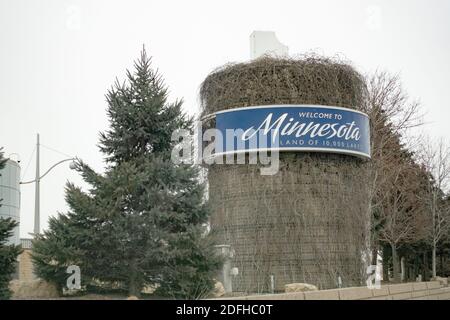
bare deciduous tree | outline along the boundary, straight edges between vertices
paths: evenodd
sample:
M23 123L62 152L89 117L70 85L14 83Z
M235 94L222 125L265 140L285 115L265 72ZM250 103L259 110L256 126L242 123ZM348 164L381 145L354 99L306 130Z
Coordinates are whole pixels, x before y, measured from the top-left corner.
M446 191L447 193L450 181L450 147L442 138L436 142L429 138L424 138L420 149L417 153L419 162L428 174L428 178L425 184L425 193L420 195L420 197L426 207L426 215L427 219L426 228L426 237L432 248L432 275L436 278L436 253L438 244L447 237L450 229L450 209L447 201L444 201Z
M385 220L380 216L383 209L385 199L383 197L386 191L391 189L393 184L396 180L399 173L397 168L393 168L392 164L397 163L398 157L402 151L402 141L406 142L408 130L422 124L422 116L419 109L420 105L417 101L411 101L402 88L399 77L394 75L378 71L366 78L367 94L366 103L363 110L368 114L371 122L371 150L372 156L371 165L370 188L370 215L372 219L372 237L371 241L372 245L372 264L376 264L378 252L378 244Z
M383 190L378 194L378 198L381 203L378 212L378 216L381 226L379 230L379 240L388 243L392 250L392 254L394 277L396 282L400 281L399 260L397 253L398 249L404 244L420 240L423 236L424 218L423 214L424 210L418 195L422 192L423 178L423 173L418 166L404 158L399 157L398 161L394 161L384 166L383 175L388 178Z

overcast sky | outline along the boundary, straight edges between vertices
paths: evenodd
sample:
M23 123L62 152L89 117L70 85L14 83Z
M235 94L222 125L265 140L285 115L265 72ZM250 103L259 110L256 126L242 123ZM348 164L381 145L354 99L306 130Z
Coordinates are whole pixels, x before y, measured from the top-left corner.
M329 55L340 54L351 60L359 71L364 73L379 69L400 74L405 88L413 98L420 99L427 114L425 131L435 137L450 137L450 0L416 1L298 1L241 1L228 0L224 1L124 1L0 0L0 145L5 148L6 155L17 152L20 156L23 180L33 179L35 167L34 160L28 165L34 148L36 132L40 132L42 144L65 154L78 156L98 170L103 168L102 156L96 147L99 132L107 128L105 93L116 77L123 80L126 68L130 68L144 43L153 60L153 65L162 72L170 89L172 99L184 98L186 111L194 115L198 107L198 91L200 83L212 69L227 62L249 60L249 34L255 30L275 31L280 41L289 46L289 52L293 55L313 50ZM41 181L41 209L42 225L46 226L47 216L67 210L64 199L64 185L67 180L80 184L80 179L66 164L58 167ZM34 185L23 185L22 189L21 214L21 236L26 237L33 227ZM41 172L66 156L42 147L41 154Z

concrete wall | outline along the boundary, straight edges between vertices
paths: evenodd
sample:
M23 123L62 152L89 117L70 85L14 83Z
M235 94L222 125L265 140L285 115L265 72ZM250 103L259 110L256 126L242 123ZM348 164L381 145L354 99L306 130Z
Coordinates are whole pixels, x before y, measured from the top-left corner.
M33 266L31 256L31 249L24 249L22 253L20 254L18 258L19 262L18 267L18 276L20 281L29 281L37 279L33 272Z
M261 295L245 296L229 298L224 299L241 300L450 300L450 288L448 282L440 281L431 281L429 282L423 282L399 284L382 286L380 289L369 289L365 287L355 287L338 289L288 293Z

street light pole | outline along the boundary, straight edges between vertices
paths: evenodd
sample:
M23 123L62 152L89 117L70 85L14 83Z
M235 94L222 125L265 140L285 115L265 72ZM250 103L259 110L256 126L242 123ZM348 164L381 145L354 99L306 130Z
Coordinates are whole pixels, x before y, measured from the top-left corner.
M34 226L34 234L37 235L40 233L40 151L39 134L37 134L36 156L36 165L35 186L35 205Z
M75 169L76 165L75 164L76 158L70 158L62 160L56 163L49 168L44 174L40 175L40 149L39 134L37 134L36 157L36 171L34 180L24 182L24 181L20 182L21 185L26 184L35 183L35 203L34 226L33 233L36 237L40 232L40 183L41 179L47 175L51 170L60 164L69 161L73 161L70 165L70 169Z

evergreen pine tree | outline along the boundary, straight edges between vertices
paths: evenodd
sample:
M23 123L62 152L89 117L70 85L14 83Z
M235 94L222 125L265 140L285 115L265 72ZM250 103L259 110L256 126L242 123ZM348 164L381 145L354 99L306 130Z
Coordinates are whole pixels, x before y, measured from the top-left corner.
M14 228L19 224L11 218L0 218L0 300L5 299L9 299L11 295L9 288L9 283L15 270L16 266L17 257L21 251L20 246L14 245L7 245L8 239L12 236ZM0 176L1 174L1 170L5 167L6 160L3 156L3 153L0 147ZM0 200L0 207L1 205L1 199Z
M170 138L175 129L192 129L192 121L181 112L182 101L168 102L168 91L159 73L152 69L150 59L143 50L140 58L135 64L135 72L127 71L127 80L123 83L116 82L106 95L108 106L107 112L111 128L100 135L100 150L104 153L107 165L106 172L100 175L82 161L78 161L77 169L91 188L86 192L69 184L67 188L67 200L71 210L67 216L70 222L63 222L66 233L73 236L60 252L70 246L77 254L82 274L86 277L124 284L130 295L139 295L144 285L159 285L161 293L174 297L197 297L213 288L212 279L220 264L208 239L204 235L209 213L204 200L204 186L198 182L199 168L189 165L175 165L170 159L173 143ZM35 248L36 263L44 270L55 257L50 257L43 247L48 247L52 236L58 229L54 222L45 236ZM59 263L69 260L64 253Z
M92 279L88 276L94 274L90 268L89 258L92 258L94 239L95 235L92 222L91 223L89 213L86 209L86 197L81 190L68 182L66 189L66 201L70 209L68 213L49 218L48 228L33 240L33 250L32 255L34 266L34 271L38 277L53 283L59 289L60 295L66 286L68 276L67 272L67 268L72 265L76 265L83 271L82 276L82 281L87 283Z

